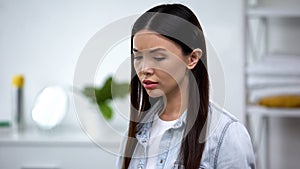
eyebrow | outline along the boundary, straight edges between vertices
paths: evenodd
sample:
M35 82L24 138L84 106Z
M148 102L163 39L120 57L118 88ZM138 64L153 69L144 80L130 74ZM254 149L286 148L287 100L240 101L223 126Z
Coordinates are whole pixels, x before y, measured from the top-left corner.
M166 49L162 48L158 48L151 50L148 52L153 53L159 51L166 51ZM137 49L133 48L133 52L142 52Z

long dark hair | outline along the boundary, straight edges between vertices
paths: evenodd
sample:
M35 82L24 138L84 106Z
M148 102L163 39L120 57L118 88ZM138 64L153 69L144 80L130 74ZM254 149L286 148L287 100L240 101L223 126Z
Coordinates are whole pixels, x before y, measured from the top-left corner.
M183 54L187 55L191 53L193 49L200 48L202 52L201 60L197 64L190 72L189 77L189 99L186 125L182 141L178 160L179 159L186 168L191 169L199 168L205 145L204 139L199 138L205 136L206 130L205 123L207 119L209 100L209 82L207 68L206 46L202 28L197 18L191 10L185 6L180 4L164 4L152 8L139 17L133 26L131 38L131 54L133 54L133 38L138 31L144 30L148 30L156 32L164 36L178 44L182 49ZM122 168L127 169L129 166L133 152L137 143L135 136L140 118L146 114L153 104L146 91L140 83L133 65L133 57L131 60L131 85L130 89L131 101L131 110L127 143L126 146ZM164 14L163 17L159 15Z

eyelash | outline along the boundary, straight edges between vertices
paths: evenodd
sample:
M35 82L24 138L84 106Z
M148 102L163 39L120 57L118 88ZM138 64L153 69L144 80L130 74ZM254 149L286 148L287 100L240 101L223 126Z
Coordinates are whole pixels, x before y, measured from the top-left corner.
M143 56L135 56L134 58L135 60L139 60L142 59Z
M154 58L155 60L160 61L164 60L166 58Z
M155 57L153 58L157 61L161 61L165 59L166 58ZM135 55L134 60L139 60L143 58L143 56L136 56Z

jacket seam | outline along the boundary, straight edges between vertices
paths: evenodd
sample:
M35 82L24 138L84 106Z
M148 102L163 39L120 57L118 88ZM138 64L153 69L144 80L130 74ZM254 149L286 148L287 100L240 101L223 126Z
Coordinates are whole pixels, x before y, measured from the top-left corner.
M224 139L225 134L230 125L235 121L232 120L228 122L227 122L223 130L222 131L219 142L218 143L215 157L214 162L214 167L212 168L217 169L217 163L219 155L220 149L221 146Z

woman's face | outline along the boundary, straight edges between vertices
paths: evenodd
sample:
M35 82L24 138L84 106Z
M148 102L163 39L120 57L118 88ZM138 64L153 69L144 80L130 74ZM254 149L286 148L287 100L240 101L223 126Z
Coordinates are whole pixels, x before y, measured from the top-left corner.
M133 39L133 47L134 67L141 83L144 87L150 97L157 97L165 95L168 96L176 96L182 87L187 86L188 82L186 62L188 57L183 55L181 47L174 42L163 36L162 36L155 32L143 30L137 33L136 33Z

